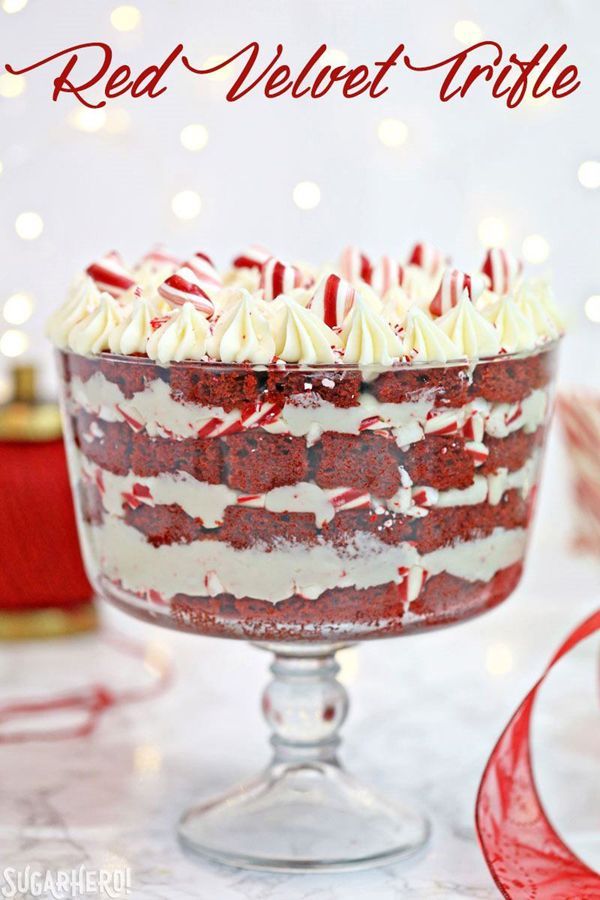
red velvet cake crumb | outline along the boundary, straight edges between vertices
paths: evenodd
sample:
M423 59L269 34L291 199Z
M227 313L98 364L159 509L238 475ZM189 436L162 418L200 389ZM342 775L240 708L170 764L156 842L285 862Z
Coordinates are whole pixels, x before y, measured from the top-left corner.
M211 531L203 528L201 519L191 518L178 504L173 504L154 507L142 504L134 509L124 501L124 519L126 523L144 534L148 542L156 547L180 543L190 543L195 540L210 539Z
M309 546L317 542L318 534L314 516L310 513L273 513L264 509L256 509L230 506L226 508L223 525L218 532L218 539L227 542L237 549L244 549L260 543L271 547L275 541L296 542Z
M523 568L522 563L516 563L511 566L498 572L489 582L469 582L446 573L435 576L426 581L419 596L411 605L411 613L424 617L425 626L434 626L462 620L470 610L481 612L496 605L508 596L516 587L521 577Z
M394 495L401 485L398 464L399 451L394 442L380 435L364 432L358 436L331 432L325 432L314 449L315 455L314 481L322 488L351 487L369 492L380 498L388 498Z
M328 402L340 408L349 408L359 404L361 385L361 373L344 369L320 369L316 371L299 372L292 368L269 367L267 378L268 399L272 401L298 403L307 395L313 396L317 399Z
M425 582L419 597L409 605L410 613L420 617L403 624L406 605L398 585L391 583L365 589L341 588L325 591L316 601L295 596L275 604L250 598L237 599L225 593L212 598L177 595L172 599L171 614L162 618L162 624L188 631L217 636L279 641L293 639L309 642L346 634L348 625L352 625L353 639L398 635L428 627L436 627L476 615L497 605L515 589L522 572L522 565L518 563L498 572L489 582L470 582L445 573L432 577ZM160 614L160 606L156 611L156 616L133 607L127 607L133 614L153 622ZM117 594L113 599L120 606L121 602Z
M126 475L130 468L131 438L133 433L130 427L124 423L102 421L83 411L79 411L72 421L74 436L76 445L86 457L108 471L118 475Z
M279 434L275 435L255 429L225 437L221 440L226 449L227 482L230 487L249 493L262 493L277 487L295 484L308 479L308 458L305 438Z
M250 366L230 368L222 365L200 364L196 365L188 363L181 364L175 363L170 366L170 376L171 394L175 399L206 406L221 407L227 412L237 408L242 408L257 400L260 390L260 377L262 373L254 372Z
M192 438L178 441L165 438L150 438L144 433L132 434L131 469L135 474L146 477L158 475L162 472L186 472L198 480L212 484L220 484L222 480L223 464L222 443L217 439L196 439Z
M468 402L469 378L467 366L446 367L432 368L428 370L412 369L407 368L381 373L371 386L372 392L379 401L387 403L397 403L414 402L425 399L433 401L435 407L443 407L460 408Z
M495 362L483 363L476 366L473 373L473 380L470 389L470 397L482 397L491 402L512 403L521 400L534 390L545 386L552 380L557 354L542 352L537 355L516 359L508 357Z
M537 446L541 446L544 438L544 428L540 427L533 433L527 433L522 429L516 431L504 438L485 437L485 443L489 450L489 456L478 471L484 474L491 473L502 467L512 471L516 471L523 467Z
M415 485L427 485L442 490L469 487L473 482L475 471L473 458L465 449L465 440L460 436L427 435L424 439L409 446L400 456L399 462L407 471Z

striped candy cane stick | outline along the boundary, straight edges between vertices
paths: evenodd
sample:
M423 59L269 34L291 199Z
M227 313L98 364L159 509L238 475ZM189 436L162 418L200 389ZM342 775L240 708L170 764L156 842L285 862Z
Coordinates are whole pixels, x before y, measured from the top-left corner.
M564 392L558 397L557 407L569 453L573 492L576 503L576 525L575 546L584 551L589 551L600 554L600 394L582 390Z

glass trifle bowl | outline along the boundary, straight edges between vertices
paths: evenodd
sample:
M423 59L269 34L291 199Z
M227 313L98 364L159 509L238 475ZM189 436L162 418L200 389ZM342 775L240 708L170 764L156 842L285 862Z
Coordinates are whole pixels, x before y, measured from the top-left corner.
M426 817L376 795L344 770L338 760L339 730L348 710L347 695L337 676L336 651L360 640L406 635L460 621L496 606L514 590L522 572L549 411L558 340L544 340L527 350L467 360L312 363L219 361L208 358L161 361L139 352L123 354L106 349L84 352L76 339L57 351L70 473L86 567L99 594L127 612L152 623L192 633L251 641L275 655L261 707L272 731L273 759L264 772L221 797L193 807L183 814L178 833L185 848L237 866L285 870L346 869L396 860L422 849L430 832ZM149 329L166 329L171 318L162 314ZM78 332L91 332L95 308Z

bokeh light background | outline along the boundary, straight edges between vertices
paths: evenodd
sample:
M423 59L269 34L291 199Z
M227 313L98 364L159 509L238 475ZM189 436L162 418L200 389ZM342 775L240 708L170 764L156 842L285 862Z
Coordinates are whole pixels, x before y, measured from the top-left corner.
M399 67L388 79L390 90L380 99L345 100L336 92L319 101L267 100L258 91L232 105L223 99L234 72L198 77L176 66L167 75L168 92L156 100L120 98L101 111L86 110L70 97L49 100L57 63L22 78L0 76L0 397L12 359L33 359L41 364L49 390L53 382L50 351L43 337L43 320L61 299L72 276L99 254L114 248L133 261L158 239L182 253L203 249L222 264L249 242L261 242L288 259L332 259L346 243L355 243L374 255L390 252L402 259L416 239L426 239L448 251L458 266L468 270L480 264L485 244L500 242L527 258L532 269L551 274L571 328L563 353L562 380L571 383L600 383L600 118L597 113L600 82L596 37L600 30L600 4L595 0L423 0L419 3L351 0L222 0L218 5L200 0L135 0L135 5L67 0L0 0L0 61L19 67L83 40L110 42L117 63L127 62L135 71L162 61L179 41L196 65L230 54L256 38L265 64L279 41L285 45L285 60L298 70L322 41L329 45L329 61L359 64L385 58L402 41L416 63L438 61L483 36L500 41L508 54L530 55L543 43L569 45L567 61L578 64L583 87L565 100L528 100L514 111L491 99L486 84L475 86L465 100L441 104L438 98L441 73L413 74ZM554 483L546 493L560 503L560 492Z

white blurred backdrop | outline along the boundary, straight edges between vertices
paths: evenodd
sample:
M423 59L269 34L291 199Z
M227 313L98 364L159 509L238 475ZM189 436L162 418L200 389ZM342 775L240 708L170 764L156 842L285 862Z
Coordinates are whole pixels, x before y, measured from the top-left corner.
M156 100L121 98L103 112L88 114L70 96L51 103L52 80L59 67L37 70L16 83L10 75L0 78L0 379L17 353L40 362L50 386L51 361L42 326L46 313L61 300L71 277L93 259L114 247L132 261L158 240L183 253L202 249L222 264L248 243L260 242L287 258L331 259L349 242L375 255L386 252L403 257L414 241L425 238L450 253L459 267L476 268L491 236L553 276L559 301L568 313L570 334L564 346L562 376L564 382L600 383L600 313L599 210L600 190L599 60L600 4L595 0L412 0L255 0L251 3L232 0L135 0L124 11L117 0L0 0L0 62L19 67L83 40L103 40L112 45L116 60L139 68L162 61L179 41L197 65L258 39L266 60L281 41L287 58L299 66L325 41L338 60L355 64L383 59L402 41L416 62L427 64L448 56L482 35L525 57L543 44L568 44L568 61L578 64L583 87L565 100L527 101L513 111L491 99L484 83L462 100L443 104L438 99L440 72L414 75L400 68L387 79L391 89L380 99L343 100L338 92L318 101L280 99L267 102L258 91L232 105L223 99L231 80L200 78L177 67L167 75L168 92Z

